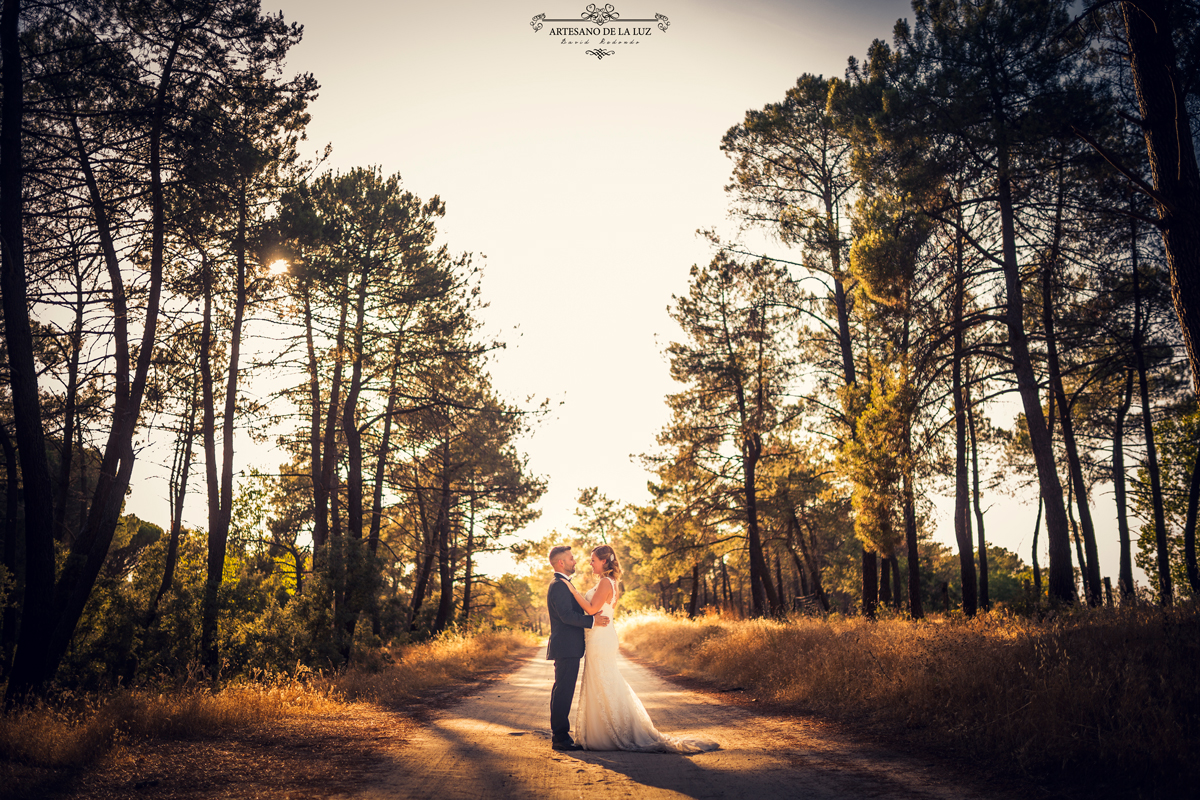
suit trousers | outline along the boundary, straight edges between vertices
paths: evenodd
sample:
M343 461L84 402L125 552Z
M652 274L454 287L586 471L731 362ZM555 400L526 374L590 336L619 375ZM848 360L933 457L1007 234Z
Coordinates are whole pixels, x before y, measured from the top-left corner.
M552 741L557 742L571 742L569 715L578 676L581 658L559 658L554 660L555 668L555 679L551 694L551 723Z

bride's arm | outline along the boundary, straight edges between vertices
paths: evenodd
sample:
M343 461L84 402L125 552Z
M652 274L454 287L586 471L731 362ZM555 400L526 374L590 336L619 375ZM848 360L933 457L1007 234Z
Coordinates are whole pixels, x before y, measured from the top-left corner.
M602 581L594 594L590 604L572 583L564 581L572 593L579 604L587 614L592 615L599 613L605 603L612 594L612 590L609 586L607 581Z

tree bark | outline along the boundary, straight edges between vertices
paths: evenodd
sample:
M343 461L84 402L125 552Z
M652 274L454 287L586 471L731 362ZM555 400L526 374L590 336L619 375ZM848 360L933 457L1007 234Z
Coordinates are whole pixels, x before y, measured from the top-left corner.
M696 618L698 612L700 572L698 563L693 565L691 577L691 588L687 613L690 620Z
M761 437L757 434L746 436L742 443L743 493L747 522L748 541L753 612L754 616L765 616L769 609L773 611L779 609L779 601L771 582L768 568L764 557L759 528L756 485L756 469L762 448Z
M956 278L954 308L954 349L952 365L952 386L955 422L955 498L954 525L960 565L963 611L967 617L975 616L977 608L976 577L969 520L970 487L969 483L967 437L967 399L963 379L963 308L965 300L965 279L962 263L961 233L959 235L956 250Z
M1074 580L1072 575L1069 531L1062 489L1057 470L1049 432L1041 404L1038 383L1030 355L1024 321L1021 275L1016 256L1016 236L1007 151L1002 146L999 151L1000 165L997 186L1001 220L1006 302L1005 318L1013 367L1025 416L1045 507L1046 524L1050 557L1049 594L1052 601L1069 604L1074 598Z
M1047 364L1050 389L1055 395L1063 443L1067 457L1069 477L1076 502L1083 541L1083 558L1079 561L1086 589L1085 597L1089 606L1096 607L1101 601L1101 582L1095 532L1090 510L1088 494L1075 436L1070 405L1065 392L1059 355L1053 292L1053 282L1059 259L1064 199L1063 182L1060 166L1058 196L1056 204L1053 243L1047 260L1042 269L1042 318L1047 350Z
M1134 247L1133 262L1133 283L1135 307L1135 323L1132 343L1138 375L1143 427L1146 445L1146 464L1150 479L1157 559L1160 604L1171 607L1174 598L1161 478L1153 427L1152 407L1150 403L1147 372L1142 344L1142 339L1144 328L1141 311L1140 282L1137 255Z
M1181 72L1178 66L1169 3L1164 0L1123 0L1121 7L1130 64L1152 176L1153 190L1150 194L1158 213L1170 277L1173 301L1191 366L1193 390L1200 395L1200 224L1200 177Z
M876 615L878 585L877 554L863 546L862 555L863 596L862 609L863 615L870 619L874 619Z
M981 503L979 464L979 452L975 419L975 410L968 391L967 414L971 453L972 484L973 504L975 516L979 567L978 586L978 604L980 609L986 611L990 609L988 562L983 513Z
M913 619L922 619L924 615L921 591L918 540L913 483L911 468L906 470L903 482L903 490L904 504L903 508L908 568L908 581L909 611Z
M201 641L202 657L211 674L216 675L219 665L218 629L219 589L224 571L233 504L233 472L236 405L239 382L240 348L246 307L248 302L247 279L247 197L244 187L238 196L237 225L234 242L236 266L234 318L229 341L229 361L227 370L222 425L221 471L219 489L213 481L216 475L215 464L209 470L209 520L207 570L202 618ZM215 461L215 449L210 428L207 434L208 457ZM214 409L205 409L209 425L215 427ZM212 384L205 395L205 403L214 403ZM212 301L206 295L206 304ZM213 507L214 498L218 504Z
M10 707L49 680L58 662L49 657L49 635L54 623L52 608L55 576L53 494L47 461L31 329L28 313L23 234L23 168L22 164L23 68L19 37L19 21L21 6L19 0L4 0L0 16L0 176L0 296L2 300L16 443L23 475L25 519L25 586L18 646L6 693L6 704Z
M1112 462L1114 490L1120 550L1118 586L1122 604L1134 598L1134 588L1132 572L1131 540L1127 515L1126 480L1123 447L1125 420L1132 402L1133 382L1133 370L1126 370L1125 389L1122 404L1118 407L1113 432L1113 457Z
M3 564L11 580L15 581L14 590L20 589L24 584L23 566L19 564L18 543L19 530L18 519L20 496L16 449L5 425L0 421L0 447L3 451L6 483L5 497L6 505L4 524L3 553ZM2 630L0 637L0 680L9 674L17 642L18 629L20 618L20 606L11 596L3 611Z

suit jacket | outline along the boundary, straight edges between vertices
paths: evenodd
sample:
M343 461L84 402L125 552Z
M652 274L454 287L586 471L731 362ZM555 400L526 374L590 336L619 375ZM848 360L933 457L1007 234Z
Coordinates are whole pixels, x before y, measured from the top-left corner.
M584 630L593 626L594 617L586 614L562 579L556 575L547 590L547 606L550 619L550 635L547 648L547 658L551 660L562 658L581 658L584 653L585 639Z

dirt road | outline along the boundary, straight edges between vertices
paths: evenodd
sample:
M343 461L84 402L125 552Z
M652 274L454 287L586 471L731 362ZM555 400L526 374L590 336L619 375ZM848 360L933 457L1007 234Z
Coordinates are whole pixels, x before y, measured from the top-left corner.
M940 765L856 742L819 724L765 715L720 701L720 695L687 691L662 679L644 667L622 658L622 671L647 708L658 729L672 734L695 733L719 740L720 751L689 756L611 752L558 753L550 748L548 705L553 672L543 650L510 675L438 714L389 758L376 782L352 796L361 800L456 800L468 798L585 798L589 800L608 798L802 798L806 800L859 800L863 798L942 798L946 800L1006 800L1012 795L952 779Z

